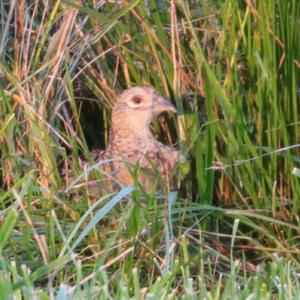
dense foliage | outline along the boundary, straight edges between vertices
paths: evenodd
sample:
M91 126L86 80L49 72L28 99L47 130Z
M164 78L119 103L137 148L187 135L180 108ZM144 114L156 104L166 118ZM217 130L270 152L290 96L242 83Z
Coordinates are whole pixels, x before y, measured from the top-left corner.
M296 0L179 1L80 1L0 0L0 295L5 299L55 299L84 299L88 297L95 299L172 299L178 297L186 299L296 299L300 292L299 220L300 202L299 168L300 38L300 2ZM187 157L191 168L186 173L187 165L178 166L178 192L165 195L144 195L139 188L126 187L115 193L91 197L82 183L88 171L80 168L77 158L83 153L87 156L93 147L106 147L111 109L117 96L123 89L135 85L151 85L176 105L178 112L177 117L163 115L153 126L153 131L165 143L179 148ZM60 169L68 157L75 180L66 183Z

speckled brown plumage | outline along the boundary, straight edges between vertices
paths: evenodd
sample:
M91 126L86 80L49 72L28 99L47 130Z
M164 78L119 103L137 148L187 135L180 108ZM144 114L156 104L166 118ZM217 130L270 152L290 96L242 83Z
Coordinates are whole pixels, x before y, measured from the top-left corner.
M153 88L147 87L135 87L122 92L113 108L109 141L106 150L93 150L93 162L105 161L99 168L106 174L110 174L119 182L124 185L134 184L134 177L138 178L140 183L144 186L147 191L152 191L157 187L157 183L162 181L168 183L172 173L179 159L179 152L174 149L163 144L154 138L150 130L150 125L154 118L162 112L167 111L177 112L175 108L169 101L162 98ZM108 181L110 188L114 187L110 178Z

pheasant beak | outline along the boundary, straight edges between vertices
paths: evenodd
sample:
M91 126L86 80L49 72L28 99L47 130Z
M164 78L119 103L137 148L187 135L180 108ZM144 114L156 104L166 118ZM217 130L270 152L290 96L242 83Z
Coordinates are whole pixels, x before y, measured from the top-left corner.
M157 111L160 112L167 111L171 111L175 113L177 112L177 110L175 106L170 102L169 101L164 99L165 98L160 97L156 106Z

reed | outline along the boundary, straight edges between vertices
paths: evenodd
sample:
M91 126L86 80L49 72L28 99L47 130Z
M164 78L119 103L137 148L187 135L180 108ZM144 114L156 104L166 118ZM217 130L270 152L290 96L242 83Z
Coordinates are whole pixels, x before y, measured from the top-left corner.
M126 1L122 4L100 1L94 7L91 1L0 1L0 290L2 299L82 299L87 297L106 299L170 299L178 297L186 299L291 299L299 294L299 208L300 189L298 172L299 164L299 135L300 2L296 0L284 1L199 1ZM176 145L186 156L190 164L190 172L181 180L178 192L163 196L148 195L147 200L138 187L125 187L113 194L99 195L95 201L79 183L87 171L80 168L78 158L83 152L88 158L92 146L104 147L107 141L111 108L116 97L124 88L143 84L152 86L176 105L178 112L177 117L163 116L152 126L155 134L166 143ZM68 156L74 178L72 182L65 183L58 162L64 162Z

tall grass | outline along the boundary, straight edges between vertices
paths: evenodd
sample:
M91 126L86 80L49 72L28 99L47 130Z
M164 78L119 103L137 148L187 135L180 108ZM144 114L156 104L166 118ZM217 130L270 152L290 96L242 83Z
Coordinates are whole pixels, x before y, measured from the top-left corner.
M0 1L0 182L0 295L5 299L104 298L171 299L177 297L188 299L290 299L299 295L299 177L292 174L294 168L299 168L299 133L300 1L153 1L130 1L120 4L101 1L93 7L92 2L36 1ZM93 144L105 146L108 134L110 112L117 95L128 86L150 84L177 106L177 117L163 116L153 126L154 133L166 143L178 147L190 161L190 171L181 182L177 194L145 196L138 188L125 187L114 194L91 196L79 179L87 176L78 163L78 157L83 153L88 157ZM66 183L59 169L68 156L74 179ZM97 120L91 120L89 113L95 113ZM100 124L91 130L91 122Z

